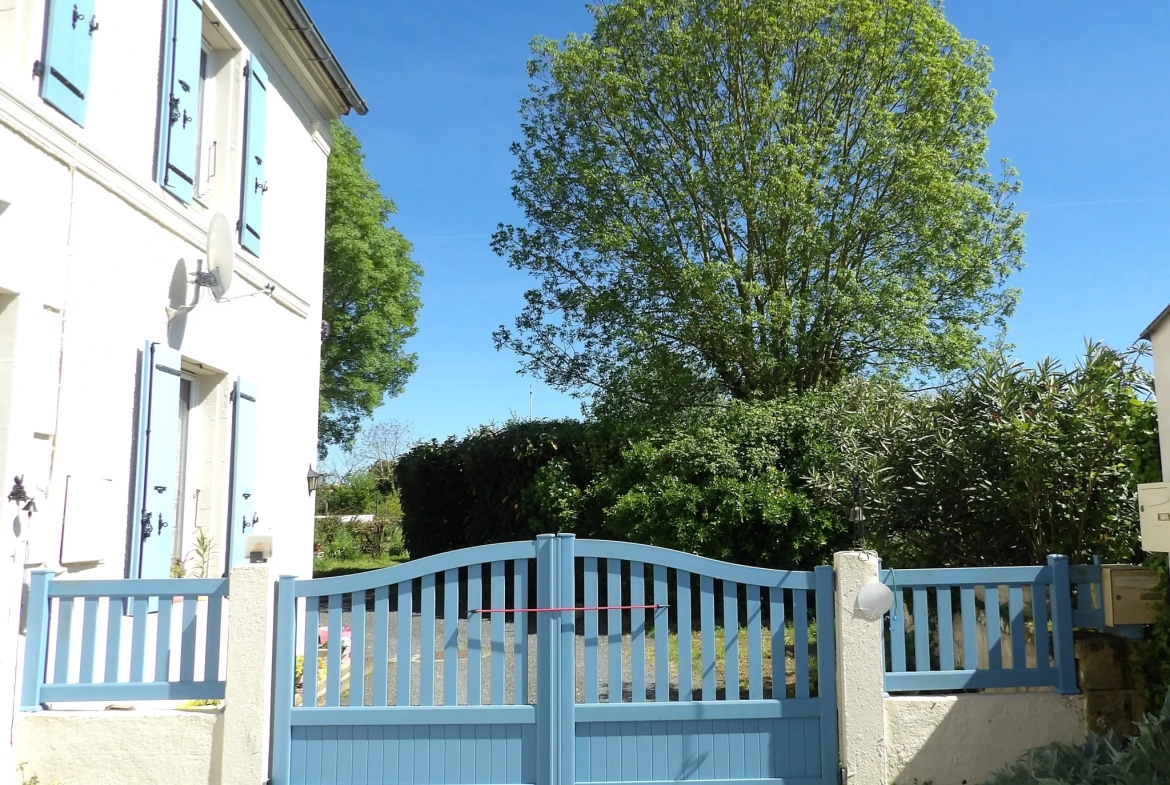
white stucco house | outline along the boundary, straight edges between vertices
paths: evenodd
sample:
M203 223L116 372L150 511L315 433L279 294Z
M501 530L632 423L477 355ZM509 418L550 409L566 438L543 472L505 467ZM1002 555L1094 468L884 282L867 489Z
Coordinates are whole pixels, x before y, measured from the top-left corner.
M273 535L272 573L311 575L314 515L305 474L315 462L323 264L324 209L330 120L353 111L365 115L366 106L298 0L0 0L0 497L5 521L0 530L0 615L6 620L0 647L0 717L11 716L22 583L31 568L52 568L60 578L162 578L193 552L197 530L215 542L210 577L244 560L245 535ZM234 281L222 302L204 292L190 313L167 312L196 298L192 276L204 261L209 221L218 211L233 225ZM18 476L29 500L6 501Z

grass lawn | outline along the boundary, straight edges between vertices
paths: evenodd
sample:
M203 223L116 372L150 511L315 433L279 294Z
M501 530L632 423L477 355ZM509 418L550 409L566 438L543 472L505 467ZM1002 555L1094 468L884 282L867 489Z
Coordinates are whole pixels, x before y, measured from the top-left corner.
M316 559L314 566L314 578L330 577L357 573L392 566L401 562L397 559L387 556L376 557L360 556L353 559L345 560L338 560L327 558Z

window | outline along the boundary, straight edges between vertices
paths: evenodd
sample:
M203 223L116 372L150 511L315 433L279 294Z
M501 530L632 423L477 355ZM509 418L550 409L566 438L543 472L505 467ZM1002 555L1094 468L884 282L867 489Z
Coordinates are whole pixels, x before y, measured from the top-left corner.
M204 39L200 53L198 113L198 133L195 188L194 196L204 203L209 201L211 190L211 179L215 174L216 164L215 103L214 52L208 42Z
M188 509L194 509L195 505L187 505L190 437L191 433L190 420L193 396L194 377L184 373L180 379L179 388L178 429L178 455L176 484L177 490L177 507L174 518L176 525L172 558L181 564L184 557L184 535L187 528L186 520Z

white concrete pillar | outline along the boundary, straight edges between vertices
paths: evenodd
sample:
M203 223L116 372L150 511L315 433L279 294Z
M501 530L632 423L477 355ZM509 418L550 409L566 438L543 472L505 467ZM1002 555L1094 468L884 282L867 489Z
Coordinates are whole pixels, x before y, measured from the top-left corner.
M274 605L274 587L267 565L236 566L230 573L230 609L228 627L227 665L220 785L260 785L267 779L270 729L270 682Z
M887 752L885 730L883 640L882 619L869 619L859 613L857 601L859 592L864 585L879 580L879 559L874 552L844 552L835 554L838 703L841 763L848 773L848 785L887 785Z

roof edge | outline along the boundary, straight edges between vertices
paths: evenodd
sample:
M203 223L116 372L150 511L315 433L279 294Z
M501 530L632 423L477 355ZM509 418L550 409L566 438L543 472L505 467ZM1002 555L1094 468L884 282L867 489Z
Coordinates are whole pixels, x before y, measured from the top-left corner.
M1162 323L1170 314L1170 305L1168 305L1145 329L1139 336L1139 340L1150 340L1153 334Z
M354 110L360 116L367 115L368 107L338 61L316 26L301 0L277 0L293 24L292 30L299 33L317 61L323 68L333 83L335 89L349 108Z

